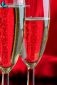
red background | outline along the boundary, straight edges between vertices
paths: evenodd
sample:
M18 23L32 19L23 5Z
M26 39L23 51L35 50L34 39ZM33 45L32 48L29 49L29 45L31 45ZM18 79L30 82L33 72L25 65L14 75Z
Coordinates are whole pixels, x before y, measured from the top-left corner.
M50 13L51 19L49 33L48 39L45 51L41 60L37 66L36 65L35 71L35 75L37 75L39 77L56 77L57 75L57 23L56 25L57 21L57 0L50 0ZM26 66L23 62L21 58L22 57L20 57L17 62L16 64L10 73L11 75L16 74L19 72L25 73L27 68L26 67ZM41 0L30 0L30 3L32 3L32 1L37 1L38 2L39 1L39 4L40 6L40 2ZM9 0L6 0L7 4L9 2ZM11 3L13 1L11 0L10 0ZM35 6L36 8L36 4L35 2ZM27 1L29 0L25 0ZM0 27L1 29L1 25Z

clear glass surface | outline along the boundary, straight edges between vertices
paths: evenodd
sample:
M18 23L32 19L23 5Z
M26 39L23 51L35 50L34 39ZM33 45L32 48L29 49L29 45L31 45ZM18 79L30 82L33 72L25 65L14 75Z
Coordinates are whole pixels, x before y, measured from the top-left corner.
M24 20L24 1L23 3L19 2L21 1L19 0L18 5L14 0L13 3L7 3L3 0L0 5L0 28L1 26L0 31L0 68L2 71L2 85L5 85L6 82L6 85L9 85L9 73L12 69L14 65L15 65L19 57L20 51L21 53L21 48L23 40L23 34Z
M41 59L45 49L48 37L49 28L50 20L50 4L49 0L30 0L26 1L26 4L29 4L29 7L25 8L25 15L24 30L24 37L22 47L22 52L21 53L23 62L27 65L28 70L27 77L27 85L30 85L30 77L29 79L30 74L30 70L32 70L32 75L33 73L32 77L33 75L32 80L32 85L34 85L34 69L37 64L40 60Z

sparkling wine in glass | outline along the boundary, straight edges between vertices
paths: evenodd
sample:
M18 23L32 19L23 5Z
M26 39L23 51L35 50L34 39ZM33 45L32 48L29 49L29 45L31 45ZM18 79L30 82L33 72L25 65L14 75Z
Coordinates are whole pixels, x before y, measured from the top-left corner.
M38 2L35 6L35 3L39 0L32 0L30 3L28 0L27 3L29 2L30 4L30 8L26 8L25 11L25 15L24 30L24 37L22 47L22 53L21 51L22 58L24 62L27 66L28 70L27 77L27 85L35 85L34 84L34 70L35 66L39 63L40 59L41 59L45 49L48 37L49 26L50 20L50 9L49 4L50 4L49 0L41 0L41 3L40 0L39 1L39 5ZM32 84L31 84L30 79L32 73ZM32 72L30 75L30 69ZM36 9L37 7L37 11Z
M18 2L18 4L15 3L17 2L13 1L13 3L8 3L10 4L7 3L3 0L0 5L0 68L2 71L2 85L9 85L9 73L12 69L13 67L16 63L18 59L19 55L21 51L21 48L23 40L23 33L24 19L24 10L23 12L24 7L23 3Z

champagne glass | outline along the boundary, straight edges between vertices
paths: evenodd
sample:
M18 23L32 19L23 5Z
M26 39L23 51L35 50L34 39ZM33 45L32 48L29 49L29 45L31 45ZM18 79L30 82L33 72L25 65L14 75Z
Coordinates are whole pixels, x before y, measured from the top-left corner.
M20 53L23 39L23 33L24 19L24 10L23 12L24 6L24 2L21 3L20 0L18 0L18 5L14 0L13 3L7 3L3 0L2 1L0 5L0 28L1 26L0 31L0 68L2 71L2 85L9 85L9 73L12 69L13 67L16 63L18 59L18 57Z
M28 70L27 77L27 85L35 85L34 84L34 69L35 67L39 62L42 57L44 51L46 46L46 44L48 37L49 26L50 20L50 4L49 0L27 0L27 2L25 2L30 4L30 8L26 8L25 11L25 15L24 30L24 37L22 47L22 52L21 53L23 62L26 64ZM31 84L30 80L30 76L32 79L32 84Z

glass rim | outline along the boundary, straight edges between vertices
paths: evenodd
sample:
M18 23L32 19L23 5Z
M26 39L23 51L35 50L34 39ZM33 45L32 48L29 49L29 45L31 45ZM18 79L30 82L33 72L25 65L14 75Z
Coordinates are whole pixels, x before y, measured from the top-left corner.
M23 7L21 8L26 7L30 7L30 5L18 4L20 5L14 4L5 4L7 7L6 8L10 8L14 7L12 8L19 7ZM0 8L4 8L3 7L5 8L5 7L0 4Z
M31 21L42 20L50 20L50 18L48 17L42 16L44 17L34 17L30 16L32 17L25 17L25 20L28 21L28 20Z

